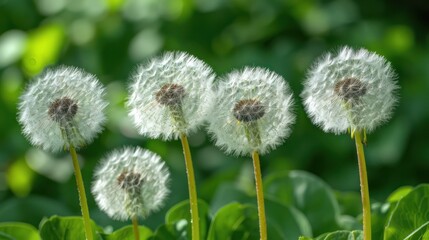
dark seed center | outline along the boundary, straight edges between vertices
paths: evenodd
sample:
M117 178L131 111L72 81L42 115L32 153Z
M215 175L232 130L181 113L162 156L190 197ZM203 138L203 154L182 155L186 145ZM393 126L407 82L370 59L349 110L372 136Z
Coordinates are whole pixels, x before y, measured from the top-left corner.
M335 88L334 90L336 94L346 101L358 101L360 97L361 97L366 94L367 89L365 85L359 80L355 78L345 78L335 84Z
M253 99L244 99L246 100L241 100L236 103L233 109L233 114L236 119L241 122L248 122L255 121L261 118L265 115L265 107L260 101Z
M156 94L156 101L163 105L170 106L175 106L180 105L185 95L185 89L181 85L175 84L166 84L161 87L161 88Z
M138 188L140 187L143 181L143 179L141 176L141 174L125 171L124 170L117 178L117 182L120 188L124 190L129 190L133 189Z
M78 109L78 106L75 101L67 97L63 97L63 98L56 99L50 106L48 112L48 113L51 118L52 119L57 122L61 122L65 121L67 122L71 121L76 114Z

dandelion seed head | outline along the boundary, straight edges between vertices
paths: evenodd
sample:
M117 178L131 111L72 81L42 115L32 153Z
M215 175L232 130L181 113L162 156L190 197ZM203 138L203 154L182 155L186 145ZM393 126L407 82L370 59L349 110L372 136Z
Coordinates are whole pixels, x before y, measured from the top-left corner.
M261 118L265 115L265 107L260 101L253 99L242 99L244 100L239 100L234 106L233 110L233 114L236 119L241 122L250 122L255 121Z
M29 83L27 87L21 96L19 104L18 120L22 126L24 135L29 139L31 143L46 150L57 151L68 149L71 143L77 148L91 142L102 129L102 125L105 121L104 110L108 103L104 100L105 90L96 77L78 68L63 66L60 67L52 68L46 70Z
M138 67L137 71L132 76L132 83L129 90L130 94L127 102L127 106L129 110L129 115L140 134L153 138L161 138L165 140L178 139L181 133L189 134L191 132L196 130L204 121L209 110L213 98L212 83L214 79L214 75L211 68L202 61L193 56L183 52L168 52L161 56L153 58L148 62Z
M159 156L152 152L138 147L127 147L123 149L114 151L101 161L94 174L94 181L92 187L92 192L99 207L112 218L118 220L128 220L135 216L146 217L151 213L158 210L163 204L169 192L167 187L169 179L169 172L164 163Z
M58 99L54 100L52 104L50 105L48 110L48 114L51 118L53 120L59 123L64 122L62 121L69 122L70 122L76 114L78 109L78 105L74 101L67 97L65 97Z
M216 144L227 152L237 155L250 155L255 150L262 154L266 153L278 146L291 132L290 128L295 119L292 109L293 101L293 96L286 81L279 75L266 69L247 67L241 70L237 70L230 73L218 81L216 96L209 117L209 123L208 130L212 134Z
M348 47L342 47L336 55L329 53L320 58L309 71L304 86L304 90L301 96L304 100L306 110L313 122L327 132L332 132L337 134L346 132L347 129L372 131L378 126L390 119L394 108L397 102L396 90L399 88L395 80L396 76L390 64L381 56L363 49L355 50Z

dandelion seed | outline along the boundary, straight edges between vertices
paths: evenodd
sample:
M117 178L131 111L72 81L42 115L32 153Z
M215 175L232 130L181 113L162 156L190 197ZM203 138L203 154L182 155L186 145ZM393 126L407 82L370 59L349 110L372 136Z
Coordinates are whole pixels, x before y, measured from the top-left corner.
M78 148L91 142L96 135L102 130L102 125L105 120L104 110L108 103L103 99L105 94L104 89L99 82L96 77L77 68L62 66L56 68L52 68L45 71L31 82L20 98L18 119L23 127L23 131L33 145L39 146L46 150L58 151L68 149L71 144Z
M92 192L99 207L108 214L111 218L119 220L128 220L137 217L146 217L152 212L157 210L162 206L165 199L169 192L167 185L169 178L169 172L158 155L147 150L139 148L126 147L125 149L114 151L102 160L94 175L94 180L92 188Z
M286 81L280 76L268 70L260 68L251 68L247 67L240 71L234 71L222 79L218 86L215 100L209 118L209 130L213 135L216 141L216 144L229 153L234 153L238 155L250 155L253 151L257 151L263 154L274 148L282 142L290 133L290 126L294 121L295 118L291 108L293 103L292 95Z
M395 78L395 74L390 64L383 57L364 49L354 50L348 47L344 47L335 55L328 53L317 61L309 72L306 80L304 84L304 90L301 95L303 99L307 112L315 124L321 126L325 132L333 132L337 134L345 132L350 129L352 133L356 131L366 131L370 132L390 118L394 107L397 101L396 92L398 88Z
M366 141L366 131L370 132L391 117L392 111L397 101L396 92L398 88L395 79L395 74L390 65L383 57L364 49L354 50L348 47L343 47L337 55L327 54L318 61L309 72L304 85L304 90L302 94L307 112L315 124L320 126L327 132L341 133L348 130L355 141L357 150L362 202L363 234L365 240L371 240L371 209L365 157L363 145Z
M166 140L173 139L178 139L181 133L188 134L196 129L202 124L206 117L213 96L212 89L212 84L214 77L211 68L202 61L184 52L169 52L160 57L154 58L149 62L140 66L132 77L133 82L130 88L130 95L127 105L129 109L129 114L140 134L148 136L152 138L162 138Z

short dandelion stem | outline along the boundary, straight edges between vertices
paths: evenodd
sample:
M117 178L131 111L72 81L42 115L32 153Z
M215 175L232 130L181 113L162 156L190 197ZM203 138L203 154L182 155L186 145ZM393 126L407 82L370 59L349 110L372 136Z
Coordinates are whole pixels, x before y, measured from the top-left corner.
M135 239L135 240L139 240L140 238L138 224L138 216L136 216L132 217L133 230Z
M258 211L259 221L260 235L260 239L262 240L266 240L267 238L267 231L266 220L264 202L264 196L263 191L262 180L259 155L258 151L253 151L252 154L254 169L256 188L257 199Z
M93 236L90 219L89 212L85 190L78 160L75 148L71 143L69 149L72 158L75 175L77 185L78 189L79 199L82 213L84 226L85 234L87 240L93 240Z
M363 213L363 226L364 240L371 240L371 211L370 206L369 189L368 184L366 167L364 151L362 142L361 131L357 130L354 135L356 144L358 159L359 168L360 182L361 190L361 194Z
M194 173L192 159L190 151L189 145L186 134L182 133L180 136L183 149L185 161L188 183L190 203L190 208L192 228L192 240L200 240L199 228L199 224L198 203L197 194Z

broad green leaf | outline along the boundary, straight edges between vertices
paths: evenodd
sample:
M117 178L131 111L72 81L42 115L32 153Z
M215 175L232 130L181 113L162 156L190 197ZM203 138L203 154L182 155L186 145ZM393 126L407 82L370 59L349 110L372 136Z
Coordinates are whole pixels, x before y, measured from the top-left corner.
M166 217L166 226L168 230L176 236L180 236L185 237L182 239L187 239L187 237L191 235L191 229L190 218L191 220L190 211L190 207L189 200L186 200L179 203L174 206L167 212ZM209 209L207 203L201 200L198 200L198 210L200 222L200 235L201 239L205 239L210 221L208 214Z
M135 240L134 232L133 230L133 226L126 226L108 235L103 239L107 240ZM148 228L143 226L139 226L139 232L140 240L145 240L149 239L152 235L152 231Z
M277 232L281 235L281 239L289 239L296 240L300 235L312 236L312 231L311 226L308 220L303 213L296 209L268 199L265 199L265 207L267 220L269 239L273 239L272 233L277 233Z
M397 189L393 192L391 193L387 199L387 202L392 203L399 201L401 199L413 190L413 187L409 186L404 186Z
M338 229L337 219L340 214L339 207L331 188L319 178L309 173L301 171L291 171L288 173L278 173L267 177L265 181L264 188L267 198L273 199L287 205L292 205L302 212L307 218L310 221L314 234L320 234L327 231L333 231Z
M41 239L36 228L31 225L23 223L11 222L10 223L6 222L7 223L0 223L0 240L7 239L19 240L23 239L28 240L39 240Z
M306 237L300 237L299 240L363 240L363 235L362 231L334 231L336 232L322 234L322 235L314 239Z
M48 240L69 239L85 239L84 227L82 217L65 217L53 216L48 219L42 220L40 228L40 235L43 240ZM93 235L95 239L101 239L99 235L95 232L102 230L92 222Z
M398 201L395 207L392 209L384 231L384 240L403 240L408 238L411 239L419 239L425 234L427 226L429 221L429 184L424 184L418 186Z
M277 234L281 235L281 239L297 239L298 236L303 235L312 235L311 227L305 215L303 214L297 209L292 206L285 205L276 200L265 199L266 216L269 228L270 239L273 239L273 235ZM257 204L255 195L251 196L247 195L245 192L230 184L225 184L220 187L215 195L211 206L213 212L214 212L223 206L231 204L233 202L239 202L243 204L250 204L256 208Z
M207 240L234 240L257 239L259 238L258 215L257 210L254 206L248 205L243 205L239 203L232 203L227 205L220 209L215 215L211 224ZM270 238L273 239L279 239L279 235L277 238Z

